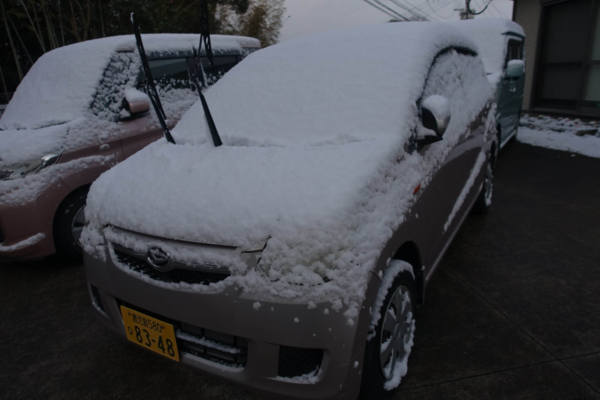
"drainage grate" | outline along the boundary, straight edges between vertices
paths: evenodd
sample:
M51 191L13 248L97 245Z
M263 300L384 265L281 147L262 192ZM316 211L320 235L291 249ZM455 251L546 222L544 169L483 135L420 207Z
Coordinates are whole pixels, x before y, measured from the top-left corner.
M228 273L219 272L197 271L186 269L177 268L167 272L156 271L148 262L117 249L113 248L116 256L119 262L128 266L135 271L143 274L157 281L172 283L177 283L184 282L190 284L202 284L207 285L211 283L216 283L224 280L230 276Z
M309 349L281 346L280 348L278 374L281 377L291 378L313 373L316 374L321 364L323 357L323 349Z

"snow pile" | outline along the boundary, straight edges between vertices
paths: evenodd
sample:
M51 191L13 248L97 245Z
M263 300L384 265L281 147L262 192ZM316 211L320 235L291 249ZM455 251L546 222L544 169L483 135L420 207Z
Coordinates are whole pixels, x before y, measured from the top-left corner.
M513 32L525 37L523 28L518 24L510 20L502 18L483 18L476 19L448 22L448 24L463 31L467 34L476 42L479 54L484 64L486 72L494 75L494 79L498 78L503 75L504 69L506 42L506 32Z
M229 253L232 277L211 286L196 285L187 289L197 291L219 290L228 285L239 285L248 293L260 293L261 297L306 302L331 301L333 311L344 312L349 325L354 324L372 270L385 244L404 219L404 215L414 201L413 188L427 186L427 178L447 156L471 121L480 113L492 94L479 59L448 51L436 59L445 66L434 70L426 83L427 73L437 54L451 46L474 48L472 41L445 23L407 23L376 25L314 35L273 46L252 54L205 93L224 145L216 149L208 139L208 131L201 107L196 102L173 131L177 146L159 140L101 176L91 188L85 213L89 222L81 237L87 251L101 258L105 227L110 225L158 237L231 246L246 251L265 248L256 267L244 267L234 253ZM452 117L443 140L422 154L406 152L408 140L419 127L417 101L423 93L423 98L438 94L450 99ZM135 245L136 238L114 237L115 243Z
M577 119L563 118L555 118L544 116L532 117L528 115L524 115L520 121L520 126L517 140L523 143L558 150L567 151L593 157L600 158L600 123L593 121L589 123L585 123Z

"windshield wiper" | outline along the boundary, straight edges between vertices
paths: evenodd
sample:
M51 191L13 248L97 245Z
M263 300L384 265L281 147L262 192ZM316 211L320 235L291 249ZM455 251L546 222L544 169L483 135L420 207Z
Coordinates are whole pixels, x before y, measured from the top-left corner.
M212 139L215 147L219 147L223 144L218 132L202 90L207 87L206 81L202 67L200 55L203 42L205 48L206 54L211 67L211 72L214 68L213 58L208 19L208 9L206 0L200 0L200 39L198 48L198 52L194 49L196 56L196 68L192 76L195 85L198 91Z
M144 48L139 28L135 14L132 11L131 16L131 21L133 25L138 50L146 78L146 91L149 96L164 133L166 140L170 143L175 144L175 142L166 123L166 116L160 100L160 98L156 89Z

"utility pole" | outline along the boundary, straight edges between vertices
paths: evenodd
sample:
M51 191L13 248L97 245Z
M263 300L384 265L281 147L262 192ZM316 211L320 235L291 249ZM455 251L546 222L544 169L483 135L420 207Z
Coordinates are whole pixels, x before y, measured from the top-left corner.
M455 11L459 11L460 19L461 20L474 19L474 15L470 13L470 0L465 0L465 8L457 9L455 9Z

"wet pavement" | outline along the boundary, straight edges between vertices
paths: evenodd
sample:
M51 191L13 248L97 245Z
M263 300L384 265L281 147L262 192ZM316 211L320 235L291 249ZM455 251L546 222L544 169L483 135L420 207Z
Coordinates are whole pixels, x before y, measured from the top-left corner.
M417 330L408 373L394 399L600 399L600 160L515 143L508 145L500 155L494 183L494 204L487 215L469 217L455 239L427 290L425 306L417 315ZM0 261L0 399L7 399L189 399L256 399L260 397L224 382L198 374L168 360L143 351L111 334L95 319L86 289L83 268L58 256L43 261L20 263Z

